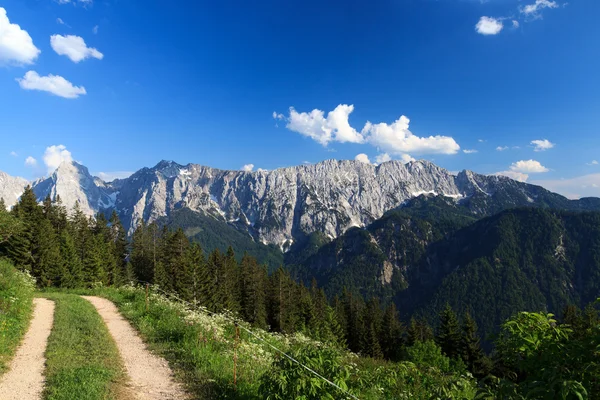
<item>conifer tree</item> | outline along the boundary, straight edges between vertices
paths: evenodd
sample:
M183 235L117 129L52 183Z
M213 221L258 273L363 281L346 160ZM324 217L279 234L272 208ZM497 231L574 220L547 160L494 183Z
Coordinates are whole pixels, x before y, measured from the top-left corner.
M478 378L483 378L491 371L491 362L482 349L480 343L480 338L478 334L478 328L475 321L467 311L463 319L460 356L474 376Z
M245 320L261 328L266 328L267 324L267 318L266 297L265 293L267 286L267 273L266 268L258 265L257 261L245 253L240 264L240 278L242 293L242 302L241 306L242 314Z
M440 324L436 338L436 342L441 348L443 353L450 358L456 358L460 355L461 341L461 333L459 323L456 315L448 303L445 308L440 314Z
M425 320L421 319L415 319L414 317L410 319L407 335L407 346L413 346L417 342L425 342L434 339L433 331L429 324Z
M403 338L404 329L401 322L399 320L395 304L392 302L386 309L383 318L381 332L381 345L383 354L387 359L396 360L400 359L404 345Z
M62 278L60 283L62 287L71 288L75 288L80 287L84 282L82 264L77 252L74 240L68 230L64 230L60 237L60 252L63 265L64 276Z
M206 264L206 260L202 249L198 243L192 243L188 250L188 260L190 268L189 272L190 274L190 300L195 304L206 305L208 302L204 288L207 284L205 280L207 275L205 274Z
M43 217L34 228L33 243L33 255L34 261L32 269L32 274L37 278L39 283L43 286L60 286L60 282L62 278L63 273L62 269L63 265L60 253L60 243L52 225L49 219Z
M126 276L128 248L128 242L126 233L117 213L114 209L109 220L110 224L110 238L114 245L113 244L115 262L120 276L122 277Z

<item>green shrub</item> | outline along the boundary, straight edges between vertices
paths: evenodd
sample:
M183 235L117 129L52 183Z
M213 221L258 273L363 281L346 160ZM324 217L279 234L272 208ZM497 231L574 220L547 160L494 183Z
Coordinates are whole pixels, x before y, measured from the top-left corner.
M17 271L8 261L0 260L0 375L6 370L8 362L12 357L28 326L32 310L32 302L35 285L35 280L26 273Z

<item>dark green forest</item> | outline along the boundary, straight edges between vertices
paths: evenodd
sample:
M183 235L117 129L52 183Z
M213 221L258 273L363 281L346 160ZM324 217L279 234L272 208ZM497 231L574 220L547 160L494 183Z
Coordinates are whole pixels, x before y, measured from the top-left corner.
M182 229L156 223L140 225L129 239L117 215L86 217L77 206L68 213L59 200L46 199L40 205L29 187L9 213L0 203L0 256L8 259L19 269L30 273L41 287L76 288L148 283L215 312L229 312L256 327L286 334L301 332L314 339L377 360L410 361L454 371L467 371L480 381L479 398L566 398L599 398L598 346L600 342L599 315L595 304L600 281L600 213L576 213L537 209L515 209L479 221L460 211L449 212L443 204L429 203L389 213L366 229L354 229L325 245L318 236L310 237L301 245L308 257L295 256L298 263L290 269L279 267L273 271L247 254L236 254L232 246L207 252ZM210 236L210 224L205 224L202 234ZM447 358L449 365L436 365Z

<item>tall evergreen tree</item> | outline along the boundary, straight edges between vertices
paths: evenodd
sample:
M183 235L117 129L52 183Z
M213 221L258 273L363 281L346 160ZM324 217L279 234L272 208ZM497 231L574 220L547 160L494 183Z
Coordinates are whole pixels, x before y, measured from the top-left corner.
M410 320L407 332L407 345L410 346L414 345L417 342L425 342L434 339L433 331L431 327L426 320L422 319L415 319L414 317Z
M404 345L403 335L404 333L404 328L398 317L398 313L395 304L392 302L386 309L383 318L381 332L381 345L383 354L387 359L396 360L400 359Z
M461 341L461 332L458 320L454 312L448 303L445 308L440 314L440 324L436 338L436 342L440 347L445 355L451 358L456 358L460 355Z
M478 378L484 378L491 370L491 362L482 349L480 343L480 338L478 334L478 328L475 321L467 311L463 319L460 356L474 376Z

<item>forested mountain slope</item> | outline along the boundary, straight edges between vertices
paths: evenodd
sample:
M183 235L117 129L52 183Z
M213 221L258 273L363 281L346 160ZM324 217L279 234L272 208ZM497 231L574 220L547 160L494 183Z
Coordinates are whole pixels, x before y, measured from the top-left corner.
M447 302L458 312L470 311L485 334L496 330L501 322L519 310L545 310L558 313L568 304L584 305L594 300L600 291L600 212L569 212L545 209L527 208L509 210L475 222L450 205L445 207L438 202L440 214L430 217L431 212L419 207L390 213L363 230L353 229L325 246L301 264L291 267L296 277L305 280L315 277L331 297L339 294L345 287L359 292L367 297L376 296L386 301L394 300L404 319L414 314L424 316L433 322Z

